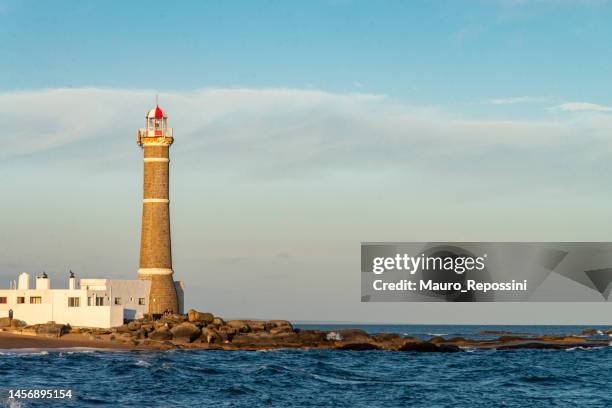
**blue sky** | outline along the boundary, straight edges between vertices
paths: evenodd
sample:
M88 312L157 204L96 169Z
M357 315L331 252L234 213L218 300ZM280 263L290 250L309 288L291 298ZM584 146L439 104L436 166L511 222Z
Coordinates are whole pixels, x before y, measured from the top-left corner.
M187 90L206 87L279 87L324 89L329 91L381 93L407 102L459 105L516 96L609 103L612 90L609 79L612 56L611 29L612 5L606 1L537 0L445 1L336 1L300 2L266 1L188 1L171 4L163 1L125 2L62 1L56 2L2 1L0 8L2 51L0 90L85 86L147 88L166 90ZM470 108L480 114L482 108Z
M359 303L359 243L363 241L611 241L612 175L612 2L601 0L378 1L240 2L37 2L0 0L0 181L3 191L0 215L0 285L4 286L20 272L40 273L45 270L63 286L69 267L82 277L133 277L137 276L143 154L135 144L135 132L158 93L177 139L172 148L171 195L173 258L177 278L188 282L187 304L227 316L272 317L308 320L413 321L408 306ZM442 323L450 311L439 309Z

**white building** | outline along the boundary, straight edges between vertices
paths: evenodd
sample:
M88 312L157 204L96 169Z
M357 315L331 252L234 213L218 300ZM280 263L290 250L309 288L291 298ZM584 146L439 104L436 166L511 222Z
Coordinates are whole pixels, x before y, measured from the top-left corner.
M107 328L122 325L125 319L141 318L148 311L149 291L151 282L146 280L83 279L78 282L74 275L69 276L67 289L51 289L51 281L46 275L36 277L34 288L30 286L30 275L24 272L19 275L17 282L12 282L10 289L0 289L0 318L9 316L9 310L13 310L13 318L25 321L28 325L42 323L51 321L78 326ZM182 295L181 283L176 282L180 294Z

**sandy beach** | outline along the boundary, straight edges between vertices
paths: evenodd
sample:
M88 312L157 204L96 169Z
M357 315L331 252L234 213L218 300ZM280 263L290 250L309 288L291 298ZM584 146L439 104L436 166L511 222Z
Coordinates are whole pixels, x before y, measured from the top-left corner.
M138 349L139 347L133 345L117 343L107 340L89 340L78 334L67 334L59 338L50 338L35 336L15 334L14 333L0 332L0 349L26 349L30 348L43 349L66 348L73 348L77 347L92 348L124 349L127 350Z

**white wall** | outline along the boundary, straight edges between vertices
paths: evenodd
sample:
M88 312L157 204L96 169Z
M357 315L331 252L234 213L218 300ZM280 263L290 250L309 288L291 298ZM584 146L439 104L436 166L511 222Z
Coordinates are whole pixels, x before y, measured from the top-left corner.
M0 290L0 297L7 297L7 304L0 304L0 316L8 316L9 309L13 309L13 318L25 321L29 325L54 321L58 323L67 323L73 326L101 327L105 328L122 325L125 318L130 319L139 318L148 311L150 281L134 280L116 280L96 279L93 286L96 290L85 290L86 285L78 289L53 289L39 290L35 289L25 290ZM104 304L100 306L92 305L88 306L87 299L95 294L99 296L104 296ZM68 307L68 301L70 297L80 298L79 307ZM42 304L29 304L32 296L41 296ZM17 297L24 297L26 303L18 304ZM145 305L138 305L139 298L145 298ZM114 298L121 298L121 304L116 306Z

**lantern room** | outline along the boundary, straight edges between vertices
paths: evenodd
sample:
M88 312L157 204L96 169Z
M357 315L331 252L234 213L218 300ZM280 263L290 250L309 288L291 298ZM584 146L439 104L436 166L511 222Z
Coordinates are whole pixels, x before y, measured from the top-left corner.
M147 115L146 118L147 133L151 134L155 136L165 136L167 127L167 117L157 104L156 107L150 110Z
M172 129L167 127L167 117L163 110L157 105L146 114L146 127L138 130L137 137L137 142L140 146L144 143L172 143Z

